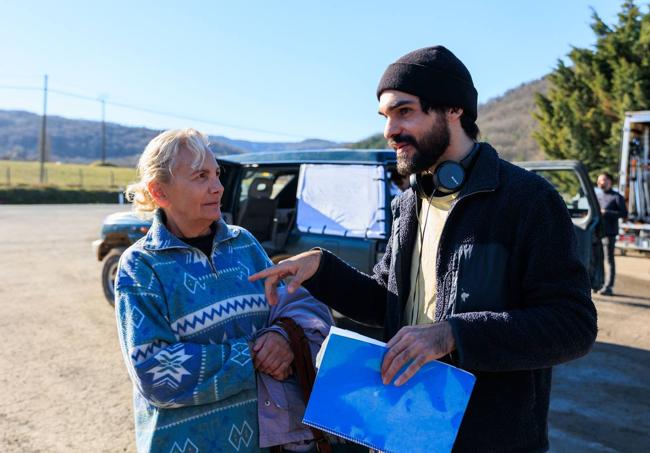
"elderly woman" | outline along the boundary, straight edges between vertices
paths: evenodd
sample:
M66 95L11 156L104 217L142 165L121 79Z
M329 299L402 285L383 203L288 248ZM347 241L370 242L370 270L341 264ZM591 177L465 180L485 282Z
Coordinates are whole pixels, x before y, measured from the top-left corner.
M248 282L247 276L272 264L254 236L244 229L226 224L221 217L220 207L224 189L220 181L220 168L209 148L206 138L193 129L164 132L152 140L143 152L138 165L140 181L127 189L138 212L153 213L153 223L147 235L130 247L121 258L115 288L118 329L123 355L133 383L137 449L141 452L254 452L271 445L284 444L287 449L298 449L313 436L300 422L302 403L295 379L289 377L293 354L282 331L268 322L279 314L270 313L262 284ZM329 313L306 293L285 308L282 316L293 313L311 337L321 341L328 328Z

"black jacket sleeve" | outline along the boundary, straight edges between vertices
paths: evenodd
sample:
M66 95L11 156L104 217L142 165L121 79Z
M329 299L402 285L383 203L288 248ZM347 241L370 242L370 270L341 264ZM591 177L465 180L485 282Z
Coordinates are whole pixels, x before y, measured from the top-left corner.
M622 218L626 218L628 217L628 213L624 197L622 195L618 194L617 198L617 202L619 210L618 217Z
M391 249L389 244L383 259L374 267L374 273L371 277L351 266L327 250L321 248L322 254L320 265L315 275L302 284L312 295L333 309L354 320L368 324L383 325L386 305L386 291Z
M627 209L624 197L618 193L614 192L615 196L613 206L614 204L614 209L605 209L603 215L605 217L614 221L618 220L618 218L626 218L628 215Z
M517 245L514 258L520 268L522 300L516 302L516 308L499 312L486 311L454 314L449 319L455 339L459 364L462 368L480 371L511 371L544 368L577 358L587 353L595 341L597 330L597 316L595 307L591 299L589 280L585 269L577 255L573 226L564 203L557 192L550 188L540 191L527 204L527 209L522 212L523 217L515 231Z

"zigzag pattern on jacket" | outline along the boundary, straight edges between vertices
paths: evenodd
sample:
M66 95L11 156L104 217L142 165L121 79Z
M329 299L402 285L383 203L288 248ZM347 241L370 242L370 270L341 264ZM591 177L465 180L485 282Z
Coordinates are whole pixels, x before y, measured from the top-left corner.
M145 361L150 357L154 355L159 351L168 345L168 343L158 339L153 342L143 344L131 347L129 351L132 361L136 366Z
M211 305L184 316L175 321L170 325L175 335L186 336L194 334L235 315L248 314L254 312L265 312L269 310L264 294L253 294L238 296L219 301Z

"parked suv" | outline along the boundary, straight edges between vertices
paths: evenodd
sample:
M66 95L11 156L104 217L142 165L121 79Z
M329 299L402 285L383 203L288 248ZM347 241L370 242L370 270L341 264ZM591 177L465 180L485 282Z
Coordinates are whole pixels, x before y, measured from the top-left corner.
M390 201L400 192L392 180L395 176L395 152L388 150L326 150L258 153L219 157L225 193L222 202L222 212L226 222L243 226L257 238L274 262L317 246L327 248L352 265L368 274L384 253L391 226ZM600 211L588 174L582 164L574 161L519 162L519 165L543 176L555 186L565 201L575 227L580 257L589 270L594 290L601 287L603 279L602 231ZM100 239L93 243L98 259L103 262L102 282L106 299L113 304L113 285L119 257L124 250L147 232L150 224L128 213L109 215L104 222Z

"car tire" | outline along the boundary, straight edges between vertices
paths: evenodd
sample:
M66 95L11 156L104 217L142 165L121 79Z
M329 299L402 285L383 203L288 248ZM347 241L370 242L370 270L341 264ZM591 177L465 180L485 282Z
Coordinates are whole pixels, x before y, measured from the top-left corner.
M105 297L108 303L112 306L114 306L114 283L120 258L125 249L119 248L121 249L112 249L105 257L103 261L102 274L101 278L102 280L102 285Z

